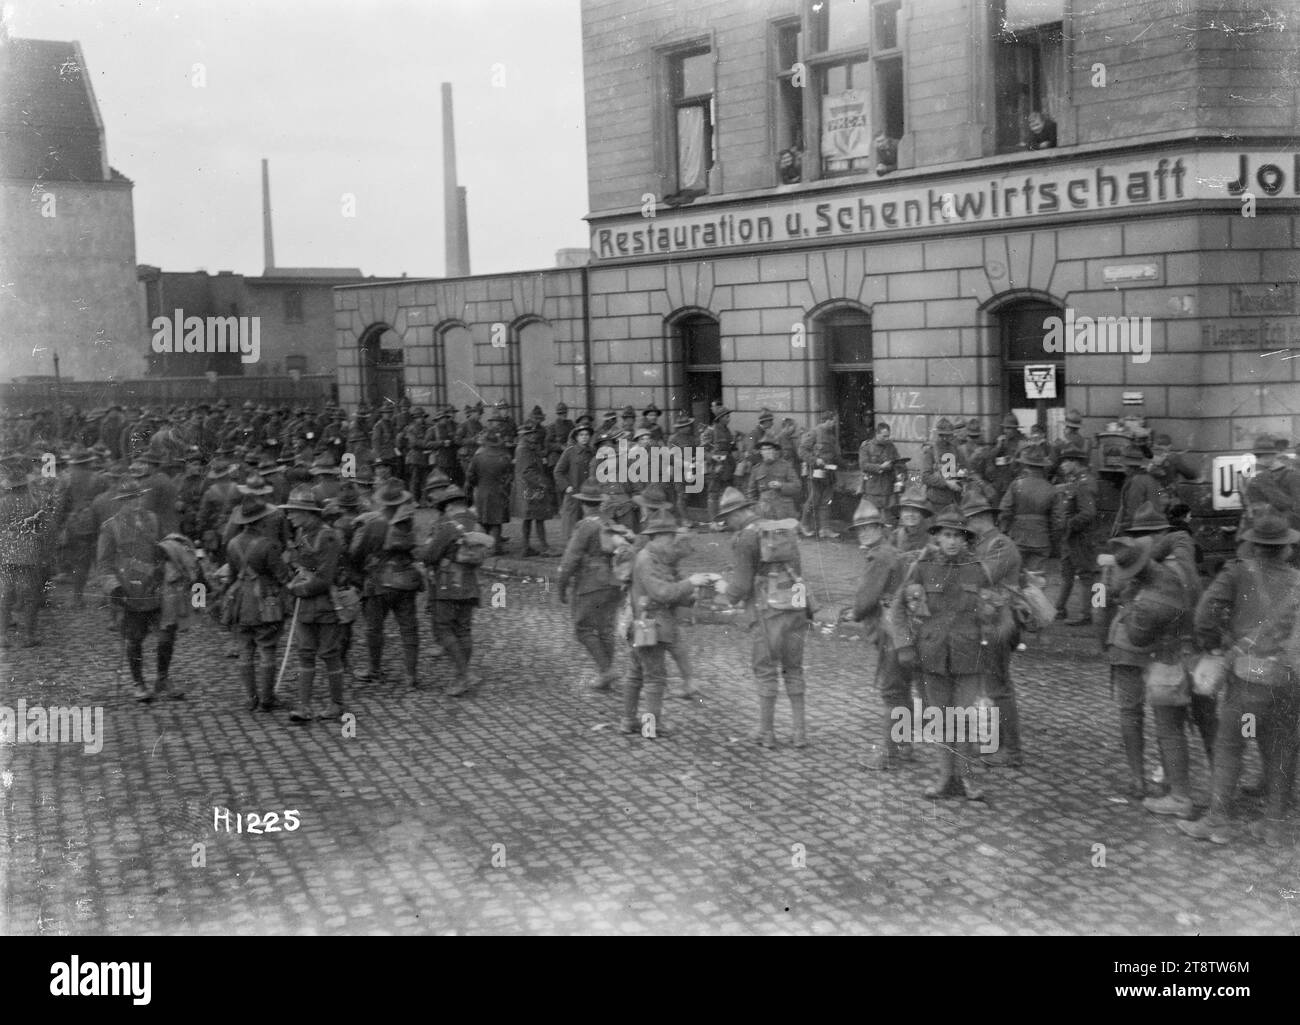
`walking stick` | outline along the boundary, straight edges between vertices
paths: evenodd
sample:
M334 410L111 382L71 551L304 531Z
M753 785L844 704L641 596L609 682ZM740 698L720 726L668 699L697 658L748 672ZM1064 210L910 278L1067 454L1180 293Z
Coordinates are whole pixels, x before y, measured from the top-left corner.
M292 645L301 598L296 598L291 619L290 630L286 643L285 652L276 681L274 692L278 693L292 648Z

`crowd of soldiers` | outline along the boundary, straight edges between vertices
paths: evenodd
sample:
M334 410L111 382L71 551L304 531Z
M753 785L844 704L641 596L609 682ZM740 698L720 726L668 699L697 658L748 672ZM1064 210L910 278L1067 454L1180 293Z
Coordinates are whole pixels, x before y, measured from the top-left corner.
M294 723L343 716L345 672L361 684L383 682L384 627L391 612L401 638L404 687L422 689L416 596L425 591L433 638L450 663L448 695L468 694L481 679L472 667L473 613L479 602L478 566L506 549L501 525L520 517L523 556L551 554L545 524L559 514L564 544L557 591L595 668L593 690L610 691L623 675L621 732L653 739L672 731L664 716L668 656L679 665L685 696L699 696L688 643L676 610L705 598L748 608L758 708L757 744L776 747L775 716L782 685L790 704L793 746L807 745L803 641L818 610L802 575L798 538L828 537L840 457L837 414L829 409L807 431L765 409L748 434L730 429L731 410L715 402L705 425L681 410L664 426L654 405L570 419L563 403L550 424L539 407L518 425L502 403L433 411L398 403L379 410L231 408L223 402L150 413L113 407L82 417L11 418L6 422L0 498L1 644L38 644L37 620L50 576L66 572L77 606L97 565L139 701L185 697L170 673L178 626L197 607L206 607L231 632L250 711L275 710L289 649L296 650ZM987 442L978 423L941 419L912 471L881 422L858 450L858 504L851 520L863 555L860 588L838 618L865 624L883 710L872 770L897 771L916 763L917 733L899 729L899 709L938 708L950 725L974 714L997 716L998 750L980 753L972 736L945 731L927 797L983 800L985 768L1019 768L1026 758L1011 665L1026 632L1065 618L1076 578L1083 584L1078 627L1101 620L1131 796L1197 838L1227 843L1244 746L1240 717L1257 721L1266 811L1255 830L1265 842L1279 843L1297 765L1300 574L1293 565L1300 535L1300 476L1285 440L1258 438L1237 557L1203 590L1177 482L1199 477L1199 466L1138 420L1117 421L1092 440L1081 436L1082 416L1069 410L1058 440L1008 414ZM735 534L731 574L680 571L695 526L684 505L694 473L703 475L710 525ZM607 470L630 446L677 449L686 479L635 483ZM1196 821L1188 787L1187 726L1195 725L1213 767L1211 811ZM1153 707L1163 780L1147 779L1142 736L1146 704ZM1101 517L1096 472L1118 471L1113 517ZM145 679L143 641L154 628L159 634L154 684ZM1061 581L1054 605L1045 596L1047 560L1060 555ZM365 653L351 654L354 619L365 624ZM433 510L428 534L416 537L415 510ZM317 711L312 692L320 670L328 697Z

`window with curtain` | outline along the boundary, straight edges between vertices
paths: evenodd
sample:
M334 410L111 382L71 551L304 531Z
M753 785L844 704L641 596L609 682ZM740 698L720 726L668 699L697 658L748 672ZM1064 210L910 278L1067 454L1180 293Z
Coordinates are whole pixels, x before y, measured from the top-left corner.
M1030 124L1031 115L1037 112L1053 126L1062 106L1065 76L1063 34L1064 0L991 0L994 53L994 79L997 152L1007 152L1040 147L1035 144L1036 135Z
M715 161L713 90L714 65L712 52L706 49L674 54L669 57L669 75L673 116L676 183L677 194L694 195L708 192L708 173Z

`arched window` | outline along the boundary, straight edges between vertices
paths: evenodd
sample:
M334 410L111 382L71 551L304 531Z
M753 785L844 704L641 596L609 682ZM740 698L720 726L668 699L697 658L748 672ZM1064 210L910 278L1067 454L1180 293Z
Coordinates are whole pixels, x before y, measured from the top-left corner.
M855 308L831 309L817 318L815 325L820 338L824 362L827 405L838 412L840 447L843 460L855 460L860 443L869 437L874 416L874 384L872 331L869 313Z
M378 323L369 327L363 334L359 344L362 351L363 399L373 406L382 405L389 399L394 404L404 397L405 391L404 368L404 356L401 337L386 324Z
M704 313L692 313L676 321L674 325L674 345L678 367L677 381L671 391L670 401L676 406L688 408L701 426L708 425L711 418L710 404L715 401L721 402L723 392L720 326L718 320Z
M520 419L526 418L534 405L539 406L546 415L550 416L558 397L556 381L557 377L555 335L552 325L546 320L536 317L531 317L515 324L516 356L520 365L521 392L518 397Z
M1065 405L1064 356L1044 351L1045 319L1064 315L1062 309L1054 303L1035 298L1018 300L999 307L995 313L1001 351L1004 408L1016 413L1024 428L1038 422L1047 430L1050 437L1063 420Z

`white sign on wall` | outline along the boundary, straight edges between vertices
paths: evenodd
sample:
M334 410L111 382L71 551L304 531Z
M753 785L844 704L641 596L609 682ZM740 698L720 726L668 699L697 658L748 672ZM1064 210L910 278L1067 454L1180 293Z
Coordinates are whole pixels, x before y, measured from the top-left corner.
M1239 510L1243 508L1242 493L1246 482L1254 474L1256 462L1254 455L1249 453L1215 456L1212 465L1212 508L1216 510Z
M1040 365L1025 365L1024 370L1024 380L1026 397L1032 400L1041 399L1049 400L1056 398L1056 364L1044 364Z
M841 161L870 157L871 153L871 136L869 120L869 94L864 90L848 90L822 97L822 156L828 160Z

